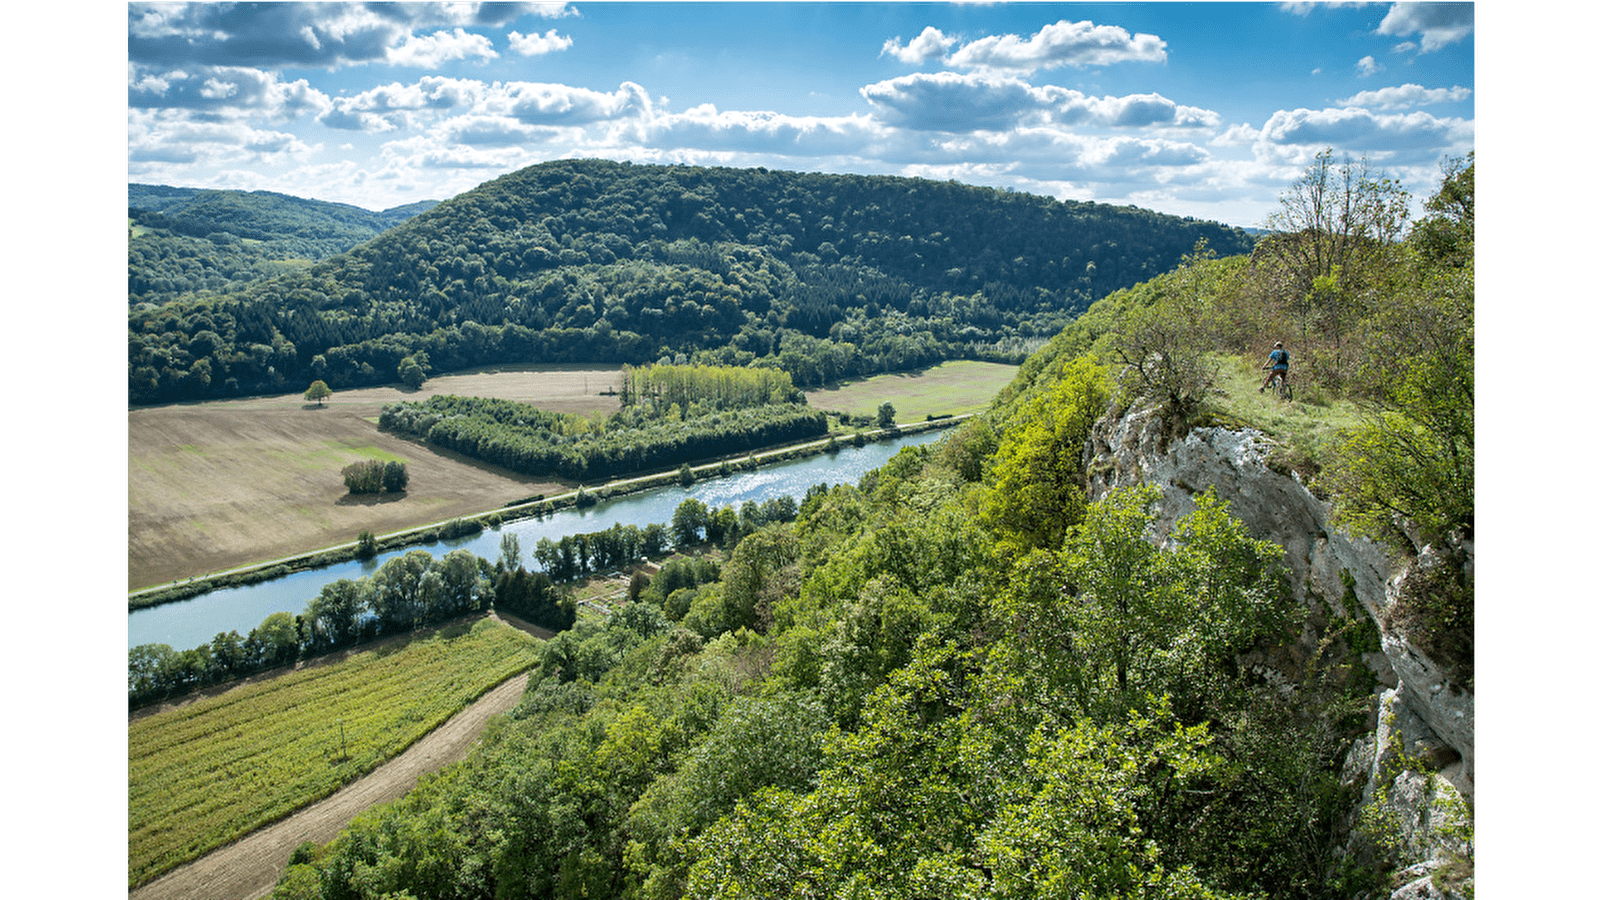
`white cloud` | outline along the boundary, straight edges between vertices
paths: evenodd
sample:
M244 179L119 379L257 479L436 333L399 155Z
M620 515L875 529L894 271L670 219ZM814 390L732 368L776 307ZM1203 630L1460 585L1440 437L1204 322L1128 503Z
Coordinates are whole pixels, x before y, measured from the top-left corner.
M1436 117L1427 113L1379 114L1360 108L1311 110L1304 108L1274 113L1264 126L1254 149L1258 160L1301 165L1317 152L1329 147L1341 151L1367 156L1380 163L1413 164L1420 160L1436 161L1441 154L1462 155L1473 146L1474 126L1473 121L1451 117Z
M1277 4L1279 8L1291 13L1302 16L1308 15L1314 10L1330 8L1363 6L1370 5L1370 0L1313 0L1313 2L1281 2Z
M1356 64L1356 69L1358 77L1369 77L1382 70L1383 67L1378 63L1373 56L1369 55L1359 60Z
M1462 102L1472 95L1472 89L1461 86L1428 89L1416 84L1409 83L1404 85L1363 92L1338 101L1341 106L1358 106L1385 110L1444 103Z
M507 24L529 13L552 19L577 14L567 3L497 3L459 2L370 4L296 2L235 4L203 3L131 3L128 8L129 35L128 57L131 61L173 67L184 64L225 66L244 58L261 67L282 66L333 68L341 65L397 61L401 64L425 66L442 59L493 58L492 45L482 36L464 37L463 27L484 27ZM418 38L413 32L442 27L453 29Z
M639 84L623 82L616 91L608 93L560 84L514 82L503 85L497 83L489 92L484 105L484 111L506 115L528 124L582 124L628 117L648 117L653 114L652 105L647 93Z
M439 137L447 144L459 144L475 147L520 146L532 143L543 143L561 134L561 129L532 126L506 117L473 115L455 117L441 124Z
M807 157L860 153L883 135L883 127L867 116L854 115L844 117L792 116L769 111L720 111L710 104L701 104L682 113L661 115L648 124L644 136L651 145L664 148L692 148L722 151L737 151Z
M131 173L164 163L205 164L273 164L287 157L303 156L315 149L292 133L255 128L238 121L199 121L180 110L129 110L129 168Z
M458 26L451 32L438 31L431 35L420 37L408 35L396 46L387 50L386 59L390 64L421 68L434 68L448 61L471 59L485 61L498 58L490 40L484 36L467 32Z
M482 82L436 76L426 76L412 84L393 83L376 87L351 97L334 99L328 112L318 119L327 127L378 133L420 127L420 113L443 113L458 109L470 109L481 101L488 89Z
M185 109L212 118L260 117L270 121L281 122L304 115L318 115L331 108L332 102L326 95L303 79L285 83L277 73L242 67L195 67L191 70L156 70L130 63L128 106L137 109Z
M1121 27L1060 20L1027 37L1011 34L982 37L958 47L959 41L930 26L908 45L902 46L898 37L885 42L883 52L911 65L934 61L961 68L1030 72L1064 66L1082 67L1106 65L1123 62L1164 62L1166 42L1150 34L1131 35Z
M1068 66L1079 67L1108 65L1123 62L1165 62L1165 41L1150 34L1129 35L1122 27L1062 20L1043 28L1035 35L1025 38L1014 35L990 36L969 43L949 55L949 64L966 68L979 67L1028 71Z
M928 25L923 32L908 45L902 46L898 37L885 41L880 55L890 55L907 64L920 65L931 60L941 60L960 40L946 36L937 28Z
M890 124L918 130L960 131L1005 129L1027 125L1079 124L1103 127L1216 127L1221 117L1212 111L1180 105L1155 93L1112 97L1090 97L1078 91L1049 85L1035 87L1015 77L984 72L963 74L944 72L913 74L865 86L859 92Z
M573 45L572 37L558 35L556 29L552 28L543 35L533 34L525 36L515 31L509 33L508 38L512 50L523 56L535 56L566 49Z
M1421 52L1428 53L1462 40L1473 31L1475 19L1473 3L1399 2L1392 6L1377 29L1377 34L1400 37L1421 34Z

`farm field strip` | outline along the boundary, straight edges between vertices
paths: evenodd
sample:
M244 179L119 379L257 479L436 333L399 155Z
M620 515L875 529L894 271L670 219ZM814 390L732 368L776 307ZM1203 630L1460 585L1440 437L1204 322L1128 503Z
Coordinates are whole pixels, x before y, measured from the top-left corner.
M967 360L956 360L942 363L918 372L875 375L822 389L805 391L808 403L813 408L842 411L857 415L873 415L885 400L894 406L899 421L906 423L922 419L929 415L957 415L982 411L1016 375L1018 366Z
M394 649L361 652L338 664L303 670L129 722L129 885L138 885L329 794L396 755L498 683L532 665L538 640L506 625L482 621L469 630L459 628Z

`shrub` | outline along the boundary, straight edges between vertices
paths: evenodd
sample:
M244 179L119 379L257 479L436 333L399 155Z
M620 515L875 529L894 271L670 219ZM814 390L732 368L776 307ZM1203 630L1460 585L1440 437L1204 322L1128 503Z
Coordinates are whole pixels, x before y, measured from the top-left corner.
M408 475L405 463L397 461L363 460L346 466L341 473L349 493L358 494L393 492L403 492L408 482Z

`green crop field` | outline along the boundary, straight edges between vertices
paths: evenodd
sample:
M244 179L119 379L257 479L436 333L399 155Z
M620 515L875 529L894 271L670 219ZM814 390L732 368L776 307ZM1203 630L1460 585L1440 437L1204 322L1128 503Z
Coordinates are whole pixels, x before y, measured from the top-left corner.
M537 639L503 624L483 619L471 627L458 626L401 646L360 652L341 662L305 669L129 722L129 886L137 886L324 797L395 756L497 684L534 664Z
M1018 366L958 359L915 372L880 375L806 392L808 404L815 408L861 415L874 415L885 400L893 405L898 421L904 423L925 419L929 415L954 415L979 412L1015 377Z

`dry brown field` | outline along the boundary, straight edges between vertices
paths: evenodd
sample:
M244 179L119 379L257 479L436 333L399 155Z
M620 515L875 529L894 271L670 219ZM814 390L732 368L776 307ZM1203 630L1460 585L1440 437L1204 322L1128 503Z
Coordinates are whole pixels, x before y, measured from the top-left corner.
M415 393L396 386L338 391L321 406L307 403L300 394L134 409L129 412L128 587L135 590L238 567L302 554L353 541L364 530L380 535L487 511L534 494L556 494L573 486L557 480L529 478L381 432L376 423L384 404L445 393L522 400L552 410L585 414L616 411L618 398L601 394L616 384L620 370L558 365L554 367L503 367L431 378ZM370 458L405 461L410 484L402 495L357 499L347 494L340 472L348 463Z

